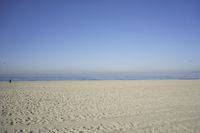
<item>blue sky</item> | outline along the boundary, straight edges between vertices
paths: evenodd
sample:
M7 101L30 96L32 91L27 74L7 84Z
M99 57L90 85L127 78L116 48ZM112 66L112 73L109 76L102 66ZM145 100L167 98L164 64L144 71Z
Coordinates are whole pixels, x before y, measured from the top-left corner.
M64 1L48 0L17 0L0 0L0 74L47 74L90 73L121 73L144 72L167 72L200 71L200 4L199 0L110 0L68 0Z

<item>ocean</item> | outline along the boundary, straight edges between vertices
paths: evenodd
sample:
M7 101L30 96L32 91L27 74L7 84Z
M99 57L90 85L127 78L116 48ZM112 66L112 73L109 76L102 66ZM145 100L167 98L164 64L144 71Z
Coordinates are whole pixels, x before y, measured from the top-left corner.
M8 80L17 81L40 81L67 80L185 80L200 79L200 72L186 72L184 73L144 73L126 74L94 74L70 75L65 74L64 76L63 74L57 75L53 74L37 75L39 74L31 75L0 75L0 81L10 81Z

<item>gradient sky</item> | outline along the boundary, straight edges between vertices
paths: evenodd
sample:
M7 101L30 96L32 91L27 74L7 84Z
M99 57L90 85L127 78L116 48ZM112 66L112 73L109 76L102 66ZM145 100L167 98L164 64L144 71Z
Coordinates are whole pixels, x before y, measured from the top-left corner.
M143 72L165 72L188 71L200 71L200 4L199 0L97 0L53 0L0 0L0 74L57 74L80 73L120 73Z

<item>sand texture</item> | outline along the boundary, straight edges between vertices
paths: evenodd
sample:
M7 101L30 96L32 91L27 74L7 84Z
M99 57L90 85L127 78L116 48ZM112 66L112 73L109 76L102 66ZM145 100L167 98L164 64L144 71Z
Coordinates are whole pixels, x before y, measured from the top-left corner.
M37 133L37 132L46 133L50 132L53 133L111 133L200 133L200 80L145 80L108 80L106 81L101 80L97 81L43 81L21 82L5 83L7 82L0 82L0 133L18 133L22 132Z

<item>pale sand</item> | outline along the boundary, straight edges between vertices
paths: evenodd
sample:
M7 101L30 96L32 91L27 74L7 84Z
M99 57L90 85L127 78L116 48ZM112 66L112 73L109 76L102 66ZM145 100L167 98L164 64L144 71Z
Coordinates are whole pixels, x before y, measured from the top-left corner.
M104 132L119 133L123 132L128 133L144 133L142 132L149 133L200 133L200 80L158 80L152 81L148 80L144 81L140 80L133 81L117 80L111 80L105 81L51 81L29 82L15 82L11 83L0 82L0 133L9 132L44 132L89 133L100 133Z

